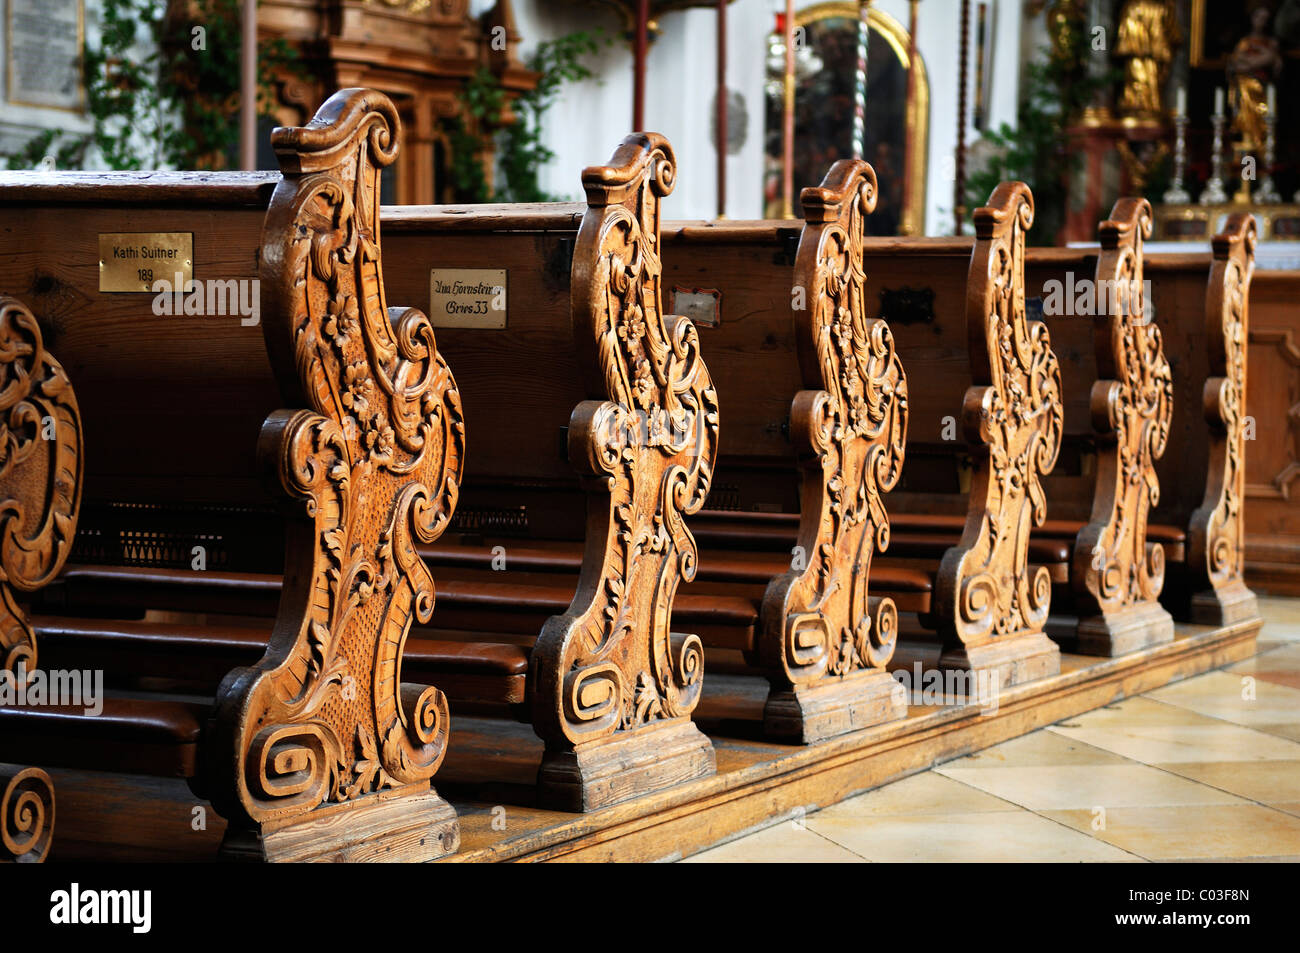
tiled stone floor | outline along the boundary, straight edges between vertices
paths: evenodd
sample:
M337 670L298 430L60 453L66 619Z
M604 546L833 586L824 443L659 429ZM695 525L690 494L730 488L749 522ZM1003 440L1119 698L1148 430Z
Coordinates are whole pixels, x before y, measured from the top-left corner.
M685 862L1061 861L1300 860L1300 599L1260 598L1264 623L1255 657L1065 721L883 787L793 821L786 821L688 858Z

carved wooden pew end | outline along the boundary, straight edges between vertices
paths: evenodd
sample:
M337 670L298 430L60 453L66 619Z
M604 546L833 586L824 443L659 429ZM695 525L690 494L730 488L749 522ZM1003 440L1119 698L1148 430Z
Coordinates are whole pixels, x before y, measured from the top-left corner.
M1247 213L1233 213L1213 243L1213 258L1208 285L1206 318L1210 349L1210 375L1203 389L1203 405L1210 432L1210 469L1202 504L1191 515L1189 526L1190 618L1197 624L1224 626L1259 619L1258 601L1244 582L1245 419L1247 385L1248 299L1254 264L1257 229L1254 218Z
M869 318L863 252L867 217L876 206L877 180L871 165L860 160L842 160L830 169L820 188L806 188L801 197L806 220L795 261L792 286L805 290L811 306L792 313L803 387L790 407L791 435L799 456L802 486L798 546L809 555L805 568L783 574L769 584L762 607L763 635L758 651L772 685L764 712L764 733L773 738L806 744L907 716L906 692L885 670L898 640L898 612L893 600L868 596L872 555L887 545L890 525L882 497L896 484L903 467L908 415L907 380L886 320Z
M413 623L427 624L434 614L434 582L415 547L438 539L454 512L463 470L465 430L458 389L421 311L386 307L379 230L379 173L397 157L401 125L392 101L372 90L346 89L330 97L307 127L277 129L271 138L284 172L266 216L260 265L266 343L287 407L265 419L257 453L271 483L287 500L288 548L277 620L263 660L228 674L218 691L216 710L203 752L213 803L235 828L224 853L279 861L312 859L426 862L457 848L455 811L432 790L431 780L445 755L451 725L446 698L438 688L400 684L402 652Z
M0 863L42 863L46 859L51 845L55 819L55 798L53 784L48 774L40 768L0 765Z
M700 350L697 332L689 318L664 314L661 305L660 204L676 182L672 147L660 135L635 133L625 139L607 166L589 167L582 176L589 203L574 248L570 296L575 343L588 397L572 411L568 436L569 457L578 471L587 499L586 548L576 592L566 613L548 619L532 652L530 678L535 730L547 745L538 780L540 800L545 806L587 811L715 773L712 744L690 719L702 692L704 653L700 637L669 630L678 586L695 578L698 551L685 519L698 512L707 497L718 450L718 398Z
M1071 577L1082 617L1074 631L1058 641L1068 649L1084 655L1117 656L1174 640L1174 617L1158 602L1165 579L1164 547L1147 539L1148 516L1160 497L1155 464L1167 446L1173 412L1173 381L1159 326L1145 319L1143 292L1143 243L1151 234L1151 208L1145 199L1121 198L1099 230L1101 250L1096 267L1097 286L1123 290L1095 320L1093 335L1099 373L1091 392L1092 415L1099 451L1092 519L1077 533Z
M1047 568L1029 564L1030 527L1044 524L1048 506L1040 477L1055 467L1064 428L1060 368L1044 323L1027 319L1024 290L1025 235L1033 220L1033 197L1026 184L1003 182L975 216L977 237L970 265L966 304L973 384L964 397L962 419L974 466L968 513L961 541L944 555L936 581L936 612L945 646L939 665L946 669L995 672L999 685L1017 684L1060 673L1060 649L1044 632L1051 599L1051 579Z

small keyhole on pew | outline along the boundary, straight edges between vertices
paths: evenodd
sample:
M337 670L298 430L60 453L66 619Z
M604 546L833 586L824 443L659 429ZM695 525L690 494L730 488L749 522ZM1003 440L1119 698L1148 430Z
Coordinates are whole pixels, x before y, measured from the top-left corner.
M782 420L770 424L764 429L769 433L775 433L779 432L784 440L789 441L790 437L790 422L788 416Z

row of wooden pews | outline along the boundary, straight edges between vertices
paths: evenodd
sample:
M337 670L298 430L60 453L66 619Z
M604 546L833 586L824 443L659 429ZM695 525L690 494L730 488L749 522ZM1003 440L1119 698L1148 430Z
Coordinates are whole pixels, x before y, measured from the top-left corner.
M1254 631L1258 614L1241 578L1243 346L1254 237L1249 219L1234 219L1216 241L1213 268L1162 270L1142 255L1151 208L1125 199L1100 228L1101 252L1027 249L1034 200L1022 183L1003 184L977 214L975 240L867 238L878 183L866 162L842 161L802 197L805 223L664 223L661 209L677 174L671 145L654 134L629 135L608 163L584 172L585 205L379 208L379 178L398 153L401 126L391 102L371 90L343 90L307 126L273 133L281 174L27 174L0 179L0 282L6 377L5 670L19 681L38 669L104 673L103 711L51 704L0 704L6 854L41 860L51 844L54 770L182 778L226 820L223 856L267 860L429 860L458 851L458 813L431 784L466 714L490 726L526 722L544 745L531 798L540 809L591 814L710 779L720 769L713 739L698 726L706 669L769 684L757 731L774 742L809 746L908 718L916 705L890 671L913 666L986 674L1000 688L1051 683L1066 652L1112 657L1158 649L1182 623ZM260 284L258 320L144 294L103 294L103 235L191 233L195 277ZM434 327L423 312L386 301L427 301L431 268L506 270L511 307L504 330ZM1139 291L1097 317L1028 315L1026 289L1073 272L1129 286L1150 275L1154 322Z

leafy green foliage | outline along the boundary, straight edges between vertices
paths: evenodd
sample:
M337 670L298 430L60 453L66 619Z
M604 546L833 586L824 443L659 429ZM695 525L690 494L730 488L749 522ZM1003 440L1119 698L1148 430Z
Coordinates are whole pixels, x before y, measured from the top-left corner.
M45 131L6 158L11 169L37 165L57 140L64 140L54 156L60 168L80 166L92 144L110 170L157 168L202 169L229 166L239 140L240 0L193 0L187 17L167 16L167 0L102 0L100 10L101 33L98 47L87 41L83 55L87 110L94 128L87 136ZM261 41L259 48L259 114L268 115L274 94L273 79L280 70L298 70L297 54L283 39Z
M526 65L541 76L535 88L522 93L510 101L497 76L487 69L480 69L460 93L464 118L455 122L449 140L453 154L451 174L459 201L543 202L560 200L541 189L540 170L555 157L544 141L544 116L558 99L565 84L593 78L594 73L584 61L614 39L598 31L580 31L540 44ZM488 153L484 140L499 122L508 104L515 115L515 121L497 132L497 167L501 176L496 191L491 190L485 165Z
M1063 51L1048 51L1044 61L1025 63L1021 86L1025 92L1019 106L1015 126L1005 123L984 133L981 140L991 154L985 165L967 175L965 200L968 213L985 204L998 183L1008 180L1023 180L1034 191L1036 224L1029 234L1033 244L1052 244L1065 219L1069 177L1078 170L1080 155L1071 149L1067 128L1100 91L1112 85L1116 75L1112 72L1090 77L1080 66L1092 56L1089 34L1077 26L1067 32Z

